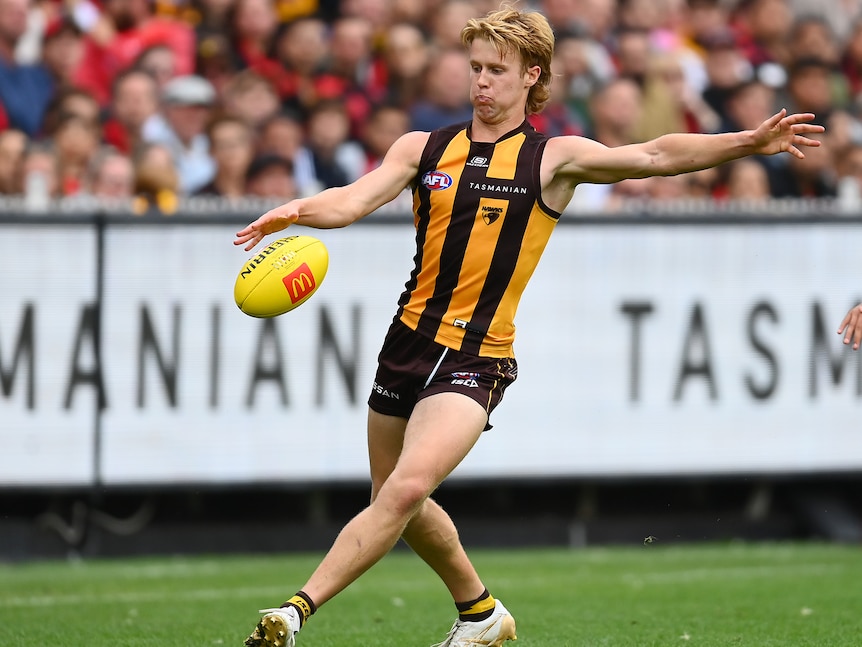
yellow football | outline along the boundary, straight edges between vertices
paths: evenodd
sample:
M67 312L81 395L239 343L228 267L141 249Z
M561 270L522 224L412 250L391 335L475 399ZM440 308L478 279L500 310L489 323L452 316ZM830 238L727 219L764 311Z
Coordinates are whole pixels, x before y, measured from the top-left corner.
M322 241L310 236L296 235L276 240L247 260L237 276L234 288L235 302L242 311L250 316L264 318L277 316L293 310L308 300L317 290L326 276L329 258L328 251Z

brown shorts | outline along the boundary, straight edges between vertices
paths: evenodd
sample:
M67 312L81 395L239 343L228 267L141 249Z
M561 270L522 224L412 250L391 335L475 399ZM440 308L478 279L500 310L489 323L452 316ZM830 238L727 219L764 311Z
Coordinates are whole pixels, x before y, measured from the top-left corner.
M502 399L505 389L517 378L517 364L514 358L478 357L448 348L415 332L396 319L389 329L378 357L378 367L368 404L371 409L382 414L409 418L416 403L422 398L442 392L462 393L478 402L489 415Z

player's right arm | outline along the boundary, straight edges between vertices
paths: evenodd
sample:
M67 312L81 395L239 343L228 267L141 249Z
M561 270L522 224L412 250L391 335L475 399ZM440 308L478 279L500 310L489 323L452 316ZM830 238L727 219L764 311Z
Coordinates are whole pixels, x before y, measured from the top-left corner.
M344 227L369 214L395 198L408 187L417 174L422 153L430 133L417 131L405 134L394 143L378 167L346 186L327 189L313 196L292 200L265 213L236 234L235 245L245 245L244 249L248 251L255 247L266 235L280 231L294 223L316 228L326 229Z

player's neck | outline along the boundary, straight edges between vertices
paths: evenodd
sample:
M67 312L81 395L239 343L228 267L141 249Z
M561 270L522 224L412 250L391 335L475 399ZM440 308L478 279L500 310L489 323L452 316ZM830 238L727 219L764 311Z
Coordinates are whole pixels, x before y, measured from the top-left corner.
M470 138L473 142L496 142L503 136L519 127L523 122L525 118L523 115L513 116L497 122L486 122L474 115L472 122Z

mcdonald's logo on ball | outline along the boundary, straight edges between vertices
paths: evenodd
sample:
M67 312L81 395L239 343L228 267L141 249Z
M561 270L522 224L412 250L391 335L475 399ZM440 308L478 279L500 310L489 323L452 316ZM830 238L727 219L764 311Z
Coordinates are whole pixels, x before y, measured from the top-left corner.
M310 236L299 235L278 239L245 262L237 276L234 288L235 301L242 312L254 317L266 318L281 315L296 308L306 301L319 289L328 269L328 250L320 240Z
M292 303L296 304L304 298L313 293L316 287L316 282L313 274L307 263L303 263L301 266L282 279L283 283L287 290Z

